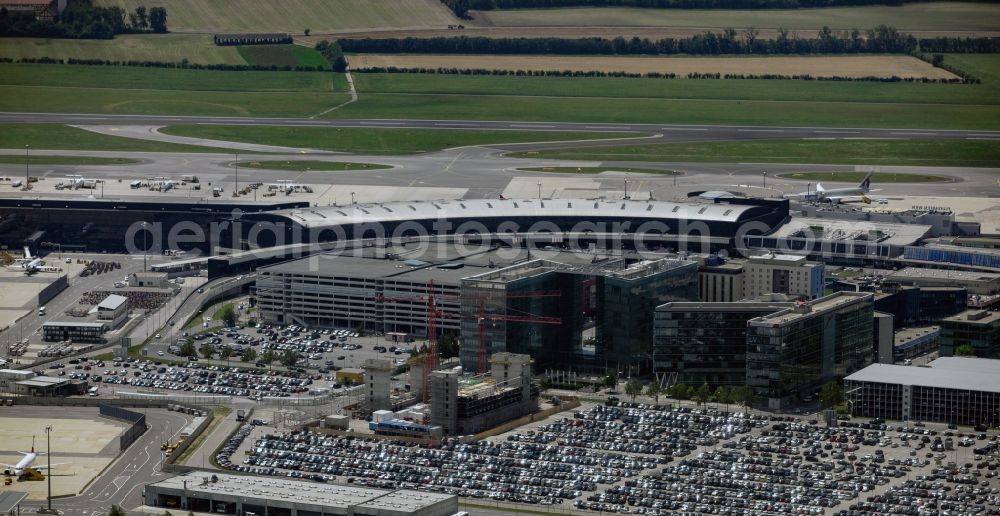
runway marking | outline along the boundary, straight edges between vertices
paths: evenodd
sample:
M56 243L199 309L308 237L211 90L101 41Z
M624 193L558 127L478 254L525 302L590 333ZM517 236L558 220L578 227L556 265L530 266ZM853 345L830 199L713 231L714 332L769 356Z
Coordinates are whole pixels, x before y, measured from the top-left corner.
M556 126L552 125L548 125L528 124L511 124L510 128L511 127L522 128L553 128Z
M860 132L856 131L843 131L821 130L815 130L814 133L819 134L857 134Z
M479 127L481 124L465 123L435 123L434 126L444 126L465 127Z
M914 136L918 136L939 135L935 132L892 132L889 134L900 135Z
M405 125L405 123L401 122L360 122L360 125Z
M708 128L689 128L669 127L661 127L660 130L669 131L708 131Z
M784 132L784 130L778 129L739 129L736 131L741 132L769 132L780 133Z
M633 128L628 126L585 126L585 128L590 129L594 129L615 130L630 130Z
M967 137L966 140L970 140L989 141L1000 141L1000 137L994 137L990 138L986 137Z

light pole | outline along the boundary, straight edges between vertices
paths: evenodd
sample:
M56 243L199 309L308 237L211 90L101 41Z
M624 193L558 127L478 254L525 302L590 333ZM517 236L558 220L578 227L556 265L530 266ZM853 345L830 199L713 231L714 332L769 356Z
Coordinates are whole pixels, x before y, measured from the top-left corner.
M24 189L27 190L30 185L30 181L29 164L30 160L29 151L30 145L26 144L25 147L25 151L26 161L25 159L26 175Z
M542 183L537 183L538 189L538 198L541 199L542 197Z
M624 200L628 200L629 199L628 190L628 179L624 179Z
M147 268L147 232L146 228L147 226L147 222L143 221L141 225L143 229L143 272L146 272Z
M356 204L356 197L355 192L352 191L351 194L352 201L352 205Z
M766 189L766 171L764 171L763 173L762 171L763 184L763 188Z
M45 427L45 430L47 438L47 460L48 464L47 469L47 480L48 494L47 498L48 502L48 512L53 513L51 502L52 499L51 494L51 478L52 474L51 469L51 444L50 437L52 429L51 425Z
M235 165L235 181L234 196L236 196L239 189L238 174L238 151L234 153L236 158Z

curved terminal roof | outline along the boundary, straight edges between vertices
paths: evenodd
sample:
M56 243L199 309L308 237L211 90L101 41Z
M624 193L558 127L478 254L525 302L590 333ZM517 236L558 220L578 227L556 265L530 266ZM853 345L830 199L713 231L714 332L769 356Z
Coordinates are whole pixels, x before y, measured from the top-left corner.
M272 215L283 216L307 228L320 228L333 225L401 222L415 220L444 220L529 217L536 218L597 218L697 220L733 223L771 211L771 207L735 204L681 203L658 201L583 199L476 199L468 200L403 202L316 207L275 211Z

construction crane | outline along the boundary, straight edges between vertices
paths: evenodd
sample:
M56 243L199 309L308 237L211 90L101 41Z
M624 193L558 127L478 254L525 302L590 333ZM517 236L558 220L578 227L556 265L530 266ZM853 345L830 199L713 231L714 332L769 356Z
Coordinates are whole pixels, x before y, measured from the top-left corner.
M562 325L562 319L557 317L538 316L529 314L521 315L486 314L486 301L487 295L479 296L479 313L477 318L479 343L478 364L478 372L483 375L487 369L486 322L520 322ZM504 300L522 298L557 297L562 295L562 291L556 290L538 291L510 292L502 294Z
M434 281L430 281L427 295L405 296L386 296L380 292L376 297L377 303L398 302L425 303L427 308L427 327L428 353L424 360L424 366L422 371L423 401L427 402L429 398L428 377L429 373L435 370L438 364L437 333L437 322L440 318L449 317L436 304L436 298L446 298L479 299L479 312L475 315L466 315L458 316L464 319L476 319L478 326L479 349L478 358L478 373L485 373L487 368L486 322L522 322L548 324L562 324L562 318L530 315L487 314L486 309L487 297L502 296L504 300L523 298L556 297L561 296L562 292L558 290L513 292L500 294L473 296L435 295Z

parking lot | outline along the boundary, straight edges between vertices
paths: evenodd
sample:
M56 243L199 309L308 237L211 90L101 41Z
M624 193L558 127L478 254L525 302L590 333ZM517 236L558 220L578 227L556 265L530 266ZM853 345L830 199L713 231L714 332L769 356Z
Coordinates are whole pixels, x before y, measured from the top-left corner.
M887 425L881 421L847 422L833 429L815 420L687 407L673 408L615 402L609 405L584 405L569 418L564 415L473 444L448 439L437 449L400 442L267 430L247 424L216 458L224 467L242 472L382 487L404 487L456 494L466 499L550 506L583 511L644 514L693 513L726 514L918 514L1000 514L998 468L996 437L979 432Z

